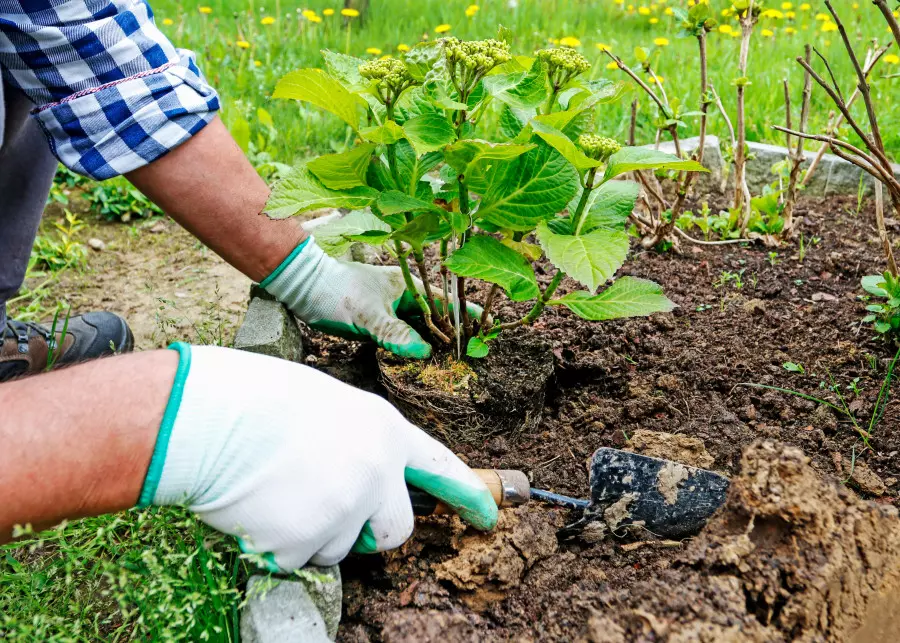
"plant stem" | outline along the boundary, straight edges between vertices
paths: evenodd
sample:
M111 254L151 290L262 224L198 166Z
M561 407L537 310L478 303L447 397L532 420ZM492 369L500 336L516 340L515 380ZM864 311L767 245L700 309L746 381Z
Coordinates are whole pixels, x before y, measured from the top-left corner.
M594 188L594 183L596 176L597 168L590 168L587 173L581 196L572 217L572 230L575 236L580 234L586 217L585 212L586 205L589 200L590 195Z
M401 270L407 290L411 293L421 310L427 327L435 337L446 343L451 343L451 339L435 326L431 313L431 310L427 302L416 286L409 268L407 257L409 253L403 247L401 241L395 241L395 249L397 253Z
M507 330L533 323L540 315L553 295L565 276L564 272L560 270L555 274L550 283L531 309L524 317L517 321L499 325L500 330Z
M482 315L479 321L479 331L482 332L487 328L490 317L490 312L500 288L497 284L492 284L491 288L485 301Z
M753 14L754 2L750 0L749 5L740 19L742 34L738 70L739 76L742 80L737 87L737 104L736 127L737 139L734 151L735 179L734 207L742 210L740 227L742 236L749 222L750 206L748 195L749 190L745 190L746 184L746 129L745 100L746 86L743 80L747 75L750 39L755 22Z
M413 249L413 255L420 278L423 283L423 287L425 291L425 298L431 313L432 317L440 323L443 322L443 318L438 312L434 297L425 259L424 254L421 249Z
M440 270L443 299L443 317L449 317L449 271L444 264L448 255L448 243L447 239L442 239L439 246Z

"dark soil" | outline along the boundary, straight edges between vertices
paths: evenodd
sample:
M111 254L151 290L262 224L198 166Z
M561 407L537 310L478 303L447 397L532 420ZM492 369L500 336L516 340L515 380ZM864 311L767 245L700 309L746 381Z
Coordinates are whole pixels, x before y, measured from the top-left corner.
M636 251L620 273L654 279L678 306L673 314L604 323L588 323L561 309L549 310L527 331L552 344L556 375L546 398L541 426L514 438L493 435L481 444L450 444L472 466L525 470L537 486L572 495L588 494L587 461L598 446L628 447L636 431L660 456L671 439L671 458L684 451L685 437L710 468L732 476L738 471L743 450L762 438L797 447L812 463L804 484L816 479L829 489L842 480L859 495L885 505L898 505L900 430L898 405L891 401L872 428L868 449L848 418L814 402L743 384L753 383L790 388L838 403L836 387L865 430L894 350L858 322L865 313L859 277L880 271L883 263L870 209L856 214L856 201L835 199L800 204L797 215L803 237L803 257L797 243L774 250L757 245L685 246L681 255ZM582 539L546 541L543 531L563 525L572 518L568 511L529 506L510 518L501 536L472 536L455 518L423 518L413 539L401 550L383 556L351 559L344 563L345 593L341 641L598 640L755 640L747 624L786 640L848 640L852 626L830 627L827 620L803 621L802 627L771 625L798 586L786 581L780 599L765 595L755 610L745 605L718 634L678 637L650 621L681 608L681 620L704 619L732 600L748 601L742 588L721 579L722 566L704 565L695 544L663 542L646 532L590 543ZM345 371L348 361L371 366L372 349L313 336L309 360L333 372ZM671 605L635 622L616 621L624 606L642 606L649 592ZM465 538L494 538L494 561L470 553ZM697 538L715 549L727 531L719 516L715 534L712 525ZM523 315L528 305L502 301L495 312L504 320ZM612 619L624 638L601 638L602 618ZM714 578L707 586L685 584L684 570ZM769 516L778 534L779 520L795 520L776 511ZM475 571L446 571L468 559ZM788 529L802 547L804 526ZM472 288L467 299L480 302L486 293ZM784 362L801 364L804 373L786 371ZM522 524L532 526L530 536L516 535ZM730 512L741 513L735 505L747 499L729 499ZM751 582L755 567L746 571L739 582ZM782 556L768 559L777 569L786 559ZM836 508L833 528L844 520ZM577 287L567 279L561 291Z

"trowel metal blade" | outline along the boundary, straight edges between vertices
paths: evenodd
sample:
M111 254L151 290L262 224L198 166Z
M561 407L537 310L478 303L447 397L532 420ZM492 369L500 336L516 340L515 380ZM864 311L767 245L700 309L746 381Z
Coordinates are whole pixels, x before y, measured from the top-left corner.
M652 533L669 538L680 538L696 533L705 525L708 518L724 503L729 482L727 478L714 472L685 465L676 462L609 448L600 448L594 454L591 465L590 481L591 489L591 507L585 512L595 518L601 518L614 533L627 525L641 525Z

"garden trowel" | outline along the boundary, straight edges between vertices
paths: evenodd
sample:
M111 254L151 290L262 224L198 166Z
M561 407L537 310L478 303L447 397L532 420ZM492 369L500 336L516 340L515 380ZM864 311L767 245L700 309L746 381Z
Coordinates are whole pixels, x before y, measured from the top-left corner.
M627 526L642 527L654 534L668 538L679 538L698 532L707 520L724 502L729 480L720 474L675 462L611 448L600 448L592 456L590 470L591 500L572 498L531 487L525 472L513 470L475 470L491 491L499 507L515 506L533 500L584 511L582 517L566 530L570 531L600 521L615 533ZM451 511L424 492L410 486L410 495L416 515L427 515Z

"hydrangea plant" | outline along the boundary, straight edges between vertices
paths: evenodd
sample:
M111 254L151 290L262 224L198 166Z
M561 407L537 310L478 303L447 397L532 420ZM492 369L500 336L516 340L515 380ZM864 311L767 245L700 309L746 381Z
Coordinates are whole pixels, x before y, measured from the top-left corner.
M641 169L703 170L698 163L646 148L627 147L594 132L593 111L617 98L623 87L610 81L585 79L590 63L573 49L557 48L538 51L535 56L513 56L507 43L499 40L463 41L450 38L413 47L404 57L367 61L325 50L325 70L303 68L280 79L273 96L309 102L343 119L356 135L355 145L344 152L323 156L302 164L275 186L265 212L272 218L282 218L326 208L348 208L354 212L316 230L316 238L327 252L340 256L355 242L375 245L397 258L410 292L416 292L413 269L425 285L416 300L432 337L474 358L488 354L488 342L507 329L533 322L547 306L564 306L587 320L603 320L669 311L673 306L655 282L623 276L599 292L624 262L630 246L625 227L640 192L637 183L617 178ZM514 302L533 302L530 311L518 320L494 321L489 312L500 289ZM480 319L469 319L465 307L466 278L492 283ZM585 288L556 297L557 288L567 274ZM435 297L429 281L436 263L444 298ZM542 289L534 271L539 264L553 276Z

